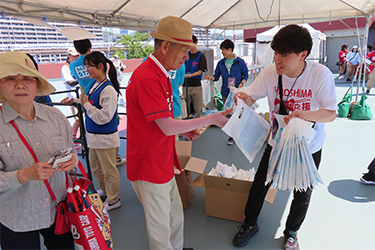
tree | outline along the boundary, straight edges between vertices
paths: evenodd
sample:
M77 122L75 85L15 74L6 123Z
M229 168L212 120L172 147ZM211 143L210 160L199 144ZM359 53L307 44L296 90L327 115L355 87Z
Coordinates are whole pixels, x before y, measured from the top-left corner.
M124 45L126 53L125 56L126 59L140 58L144 58L148 56L149 54L153 52L153 47L147 44L147 42L149 38L149 34L147 33L141 33L137 31L136 32L130 35L122 35L118 40L116 44L120 44ZM118 54L120 58L122 57L122 53L117 50L116 49L116 54Z

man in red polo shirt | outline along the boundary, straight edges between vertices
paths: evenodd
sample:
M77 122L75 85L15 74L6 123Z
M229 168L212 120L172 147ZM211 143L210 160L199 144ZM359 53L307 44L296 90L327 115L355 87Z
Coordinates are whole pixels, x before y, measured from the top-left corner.
M192 46L196 46L192 41L192 24L180 18L169 16L159 20L156 32L150 34L155 39L154 52L133 73L126 92L128 125L127 134L127 175L144 209L150 249L183 249L183 212L182 205L174 175L174 165L181 170L175 148L175 134L181 134L190 140L198 139L194 129L212 124L222 127L228 121L225 117L231 110L205 117L189 120L173 120L173 95L168 71L179 69L189 57L188 52Z

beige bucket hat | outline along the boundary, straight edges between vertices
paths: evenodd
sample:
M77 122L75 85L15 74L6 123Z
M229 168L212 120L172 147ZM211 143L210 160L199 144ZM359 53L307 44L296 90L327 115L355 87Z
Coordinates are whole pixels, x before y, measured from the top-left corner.
M153 38L172 42L189 46L197 46L193 43L192 36L192 24L187 21L183 19L173 16L167 16L159 21L156 32L151 32L150 34Z
M27 76L36 77L38 80L38 87L36 95L40 96L44 96L52 93L56 90L47 80L43 75L38 72L34 65L32 61L25 53L21 52L5 52L0 54L0 79L5 77L17 75L19 74ZM0 94L0 103L5 101L4 97Z

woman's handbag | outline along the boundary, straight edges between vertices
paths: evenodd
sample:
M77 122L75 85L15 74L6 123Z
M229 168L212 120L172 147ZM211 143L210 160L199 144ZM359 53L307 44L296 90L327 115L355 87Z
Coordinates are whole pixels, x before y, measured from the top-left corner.
M339 110L338 108L338 113L339 117L343 117L344 118L348 117L350 108L350 105L352 97L352 85L351 85L345 94L343 98L338 104ZM350 89L350 94L349 92Z
M68 220L68 209L67 202L65 201L61 201L63 202L58 203L56 207L57 213L56 212L55 229L55 234L59 235L67 233L70 231L70 224Z
M360 101L356 104L355 104L353 108L353 112L351 116L351 119L356 120L370 120L372 119L372 115L370 107L365 103L365 101L367 98L368 97L364 94L362 94ZM365 90L364 85L363 87L363 93Z
M339 66L343 66L343 63L339 61L335 63L337 64L335 65Z

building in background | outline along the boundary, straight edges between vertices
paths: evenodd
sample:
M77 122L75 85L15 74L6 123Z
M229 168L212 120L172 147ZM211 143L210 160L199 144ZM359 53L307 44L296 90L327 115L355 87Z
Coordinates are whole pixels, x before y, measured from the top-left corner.
M67 23L47 22L45 26L34 25L25 21L8 17L0 19L0 52L7 51L22 51L33 55L38 64L53 63L60 63L66 61L66 49L73 46L73 42L58 32L58 28L68 27L72 27L77 25ZM254 47L252 43L242 42L243 33L233 35L232 31L206 30L205 28L193 27L193 33L198 39L198 45L203 48L213 48L214 60L221 59L220 43L227 38L235 41L235 48L234 53L244 58L249 65L253 63ZM116 45L116 41L123 35L131 35L134 31L117 28L113 28L94 26L83 26L81 27L96 35L96 38L90 38L94 50L104 52L109 58L114 52L113 46L122 47L121 43ZM150 37L149 45L153 45L153 39ZM215 32L219 32L220 36L217 38Z
M57 29L52 28L72 27L77 25L64 23L50 22L45 26L35 25L22 20L6 17L0 20L0 52L17 50L32 54L37 62L42 64L45 63L52 63L65 62L66 58L66 51L68 47L72 47L73 45L72 41L60 34ZM94 26L81 26L86 30L96 35L96 38L90 39L94 49L108 49L108 44L104 43L102 28Z

